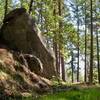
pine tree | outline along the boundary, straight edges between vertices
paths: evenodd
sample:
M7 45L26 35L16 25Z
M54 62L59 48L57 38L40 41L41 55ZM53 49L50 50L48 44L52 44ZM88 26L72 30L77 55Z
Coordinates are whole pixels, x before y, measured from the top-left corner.
M87 36L86 23L86 17L87 19L86 14L86 0L85 3L85 8L84 6L85 12L85 20L84 18L85 22L85 61L84 74L84 82L87 82Z
M7 15L8 9L8 0L5 0L5 6L4 10L5 8L4 19L6 15Z
M91 85L93 82L93 11L92 4L93 6L92 1L93 0L90 0L90 7L91 5L90 10L90 15L91 13L90 20L91 20L90 23L92 24L90 24L91 38L91 42L90 47L91 45L90 50L90 69L89 82Z
M32 8L33 0L30 0L29 9L29 15L32 11Z

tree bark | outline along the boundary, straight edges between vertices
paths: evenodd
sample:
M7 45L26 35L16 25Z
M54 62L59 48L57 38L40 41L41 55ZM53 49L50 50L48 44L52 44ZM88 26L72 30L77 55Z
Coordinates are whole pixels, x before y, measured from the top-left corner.
M29 15L32 11L32 8L33 0L31 0L29 6Z
M78 45L77 46L78 56L77 69L77 82L79 82L79 14L78 13L79 9L77 4L77 39Z
M74 74L73 76L74 72L73 63L73 51L71 51L71 63L72 75L72 84L74 81Z
M98 29L96 27L96 34L97 46L97 62L98 74L98 81L100 85L100 67L99 54L99 44L98 33Z
M56 68L57 74L59 77L58 65L59 67L58 56L58 46L56 42L54 41L53 45L54 47L53 46L54 50L56 59Z
M84 73L84 82L87 82L87 39L86 26L86 0L85 2L85 60Z
M62 75L62 80L65 81L66 81L65 78L65 71L64 58L64 54L63 56L64 51L63 42L62 43L60 46L60 42L59 43L59 47L60 49L58 50L63 52L60 52L61 56L61 61ZM58 6L59 16L62 17L63 17L63 0L59 0L58 2ZM59 22L59 41L60 41L60 37L61 39L60 34L64 31L62 30L63 26L63 23L61 19Z
M54 34L53 44L53 48L55 53L56 63L56 67L57 77L61 78L60 77L60 76L59 73L60 75L59 70L59 65L58 58L59 60L58 51L58 46L57 39L58 35L56 31L54 31L55 35ZM53 16L56 16L57 15L56 11L57 13L57 9L55 5L54 7L53 14ZM54 2L54 5L58 2L55 0L54 0L53 4ZM55 29L57 27L56 24L56 18L55 21Z
M90 15L91 23L90 27L91 35L91 43L90 46L91 44L90 50L91 48L90 53L90 69L89 82L91 85L93 82L93 13L92 9L93 11L92 6L92 0L90 0L90 4L91 8L90 11L91 17Z
M4 10L5 8L4 19L6 15L7 15L8 11L8 0L5 0L5 3Z
M62 74L62 80L65 81L66 81L65 76L65 69L64 62L64 58L62 54L61 57L61 62Z

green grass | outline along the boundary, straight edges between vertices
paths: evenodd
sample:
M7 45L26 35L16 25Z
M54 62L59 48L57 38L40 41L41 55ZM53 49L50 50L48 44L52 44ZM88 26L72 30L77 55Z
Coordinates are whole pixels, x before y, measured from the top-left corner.
M62 92L54 94L50 94L42 96L36 100L100 100L100 88L91 88L89 89L75 90L65 91L67 92Z
M31 96L27 97L16 97L16 96L13 98L7 98L3 97L6 98L2 100L100 100L100 88L99 87L97 88L98 87L94 88L82 89L77 90L79 89L75 90L68 90L65 92L61 92L52 94L42 95L36 99Z

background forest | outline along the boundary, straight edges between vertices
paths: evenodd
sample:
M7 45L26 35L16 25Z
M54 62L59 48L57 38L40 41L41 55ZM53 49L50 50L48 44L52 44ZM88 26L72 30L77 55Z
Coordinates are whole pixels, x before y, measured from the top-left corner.
M78 82L83 81L92 83L93 82L99 82L100 84L100 72L99 55L100 57L99 51L100 45L99 47L100 19L100 1L98 0L49 0L0 0L0 23L2 26L2 21L5 15L13 9L20 7L22 7L26 8L29 13L33 16L36 21L37 24L43 35L45 36L46 40L45 42L47 47L53 49L55 53L56 59L56 68L58 75L63 81L71 82Z
M38 29L42 32L41 33L44 37L43 39L46 44L46 47L52 51L54 51L55 58L56 72L57 77L53 76L52 80L54 84L59 83L70 84L75 83L75 84L80 83L86 83L91 85L94 84L100 84L100 0L0 0L0 28L3 24L3 20L9 12L17 8L25 8L27 11L33 18L34 19ZM84 97L85 99L83 100L89 100ZM76 100L82 100L80 99L75 99ZM100 100L100 98L98 99L95 100ZM50 100L48 99L43 99L46 100ZM62 100L64 99L60 99L58 100ZM73 99L69 99L69 100L73 100ZM54 99L49 99L52 100Z

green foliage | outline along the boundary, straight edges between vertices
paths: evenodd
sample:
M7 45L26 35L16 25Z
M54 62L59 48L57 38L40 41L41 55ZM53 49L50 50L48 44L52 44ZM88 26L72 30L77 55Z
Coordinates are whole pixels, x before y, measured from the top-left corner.
M0 23L1 25L4 15L4 1L2 0L0 0Z
M68 0L66 3L66 0L61 0L60 5L61 6L63 6L61 10L62 14L60 16L59 11L59 0L33 0L32 11L31 15L36 19L37 26L39 27L42 33L46 38L46 41L50 41L45 43L47 43L47 47L49 47L53 48L53 42L56 42L60 47L60 53L64 55L65 60L69 59L70 55L69 51L72 50L74 49L72 48L77 48L78 46L78 41L79 43L79 49L80 54L84 55L85 51L85 41L84 28L81 28L86 24L87 31L86 39L87 37L87 55L89 58L90 50L90 38L91 40L89 29L90 31L90 1L88 0ZM27 11L29 11L30 0L8 0L8 12L15 8L22 7L26 8ZM100 9L99 0L93 0L93 18L94 24L98 24L99 27L100 25L99 21L95 21L100 19L100 15L99 11ZM2 25L2 20L3 22L5 7L4 9L5 1L6 0L0 0L0 25ZM95 35L95 31L94 33L94 44L93 42L94 50L94 62L97 60L96 57L97 56L96 51L96 46ZM80 29L78 33L77 30L77 21L79 21L79 25ZM70 47L70 50L68 46L70 43L73 47ZM77 34L79 34L79 42L78 39ZM86 17L86 23L85 22L85 15ZM54 12L55 9L55 14ZM78 6L78 10L77 8ZM86 9L86 13L85 11ZM97 16L97 20L96 18Z
M37 100L99 100L100 99L100 95L99 88L92 88L88 89L76 90L65 91L67 92L62 92L54 94L51 94L43 96L39 99Z

